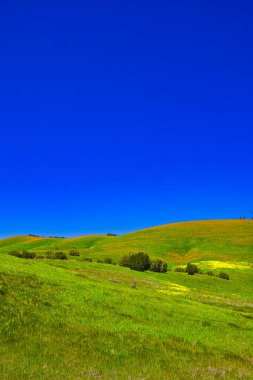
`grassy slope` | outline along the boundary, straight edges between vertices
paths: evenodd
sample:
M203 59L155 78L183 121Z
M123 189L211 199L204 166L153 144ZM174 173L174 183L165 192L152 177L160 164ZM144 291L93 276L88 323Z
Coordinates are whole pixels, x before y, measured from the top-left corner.
M224 222L201 222L176 224L145 230L115 238L94 236L75 239L74 246L82 250L82 255L100 257L107 255L119 257L125 252L143 249L154 255L168 257L178 263L194 258L203 269L208 268L211 259L215 259L213 267L224 265L232 280L228 281L204 275L189 276L184 273L169 272L165 274L141 273L117 266L84 262L76 260L23 260L3 254L14 248L47 250L50 244L68 250L72 245L74 240L42 239L22 237L13 238L0 242L0 300L0 378L8 380L45 379L90 379L94 378L138 380L175 379L253 379L253 296L252 239L253 223L249 221L228 221ZM135 289L131 285L134 278L138 282Z
M184 262L196 259L211 259L243 261L248 261L252 260L253 245L253 220L221 220L219 221L209 221L176 223L147 229L116 237L111 237L95 235L68 239L49 239L23 236L11 238L0 241L0 252L7 252L13 249L26 249L35 250L40 253L50 249L60 249L67 252L72 248L78 248L83 256L99 258L107 256L112 256L117 261L121 256L130 252L143 251L147 252L152 256L162 257L171 262Z

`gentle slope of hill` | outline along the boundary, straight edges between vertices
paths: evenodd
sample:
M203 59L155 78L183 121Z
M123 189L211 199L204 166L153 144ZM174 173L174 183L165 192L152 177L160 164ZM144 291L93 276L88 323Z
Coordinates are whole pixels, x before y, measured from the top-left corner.
M111 256L117 261L121 256L130 252L144 251L155 257L160 257L172 262L178 263L198 259L210 259L242 261L248 261L252 260L253 245L253 220L214 220L206 221L175 223L146 229L115 237L96 235L65 239L54 239L31 237L16 237L5 239L0 241L0 252L7 252L14 249L24 250L25 249L35 250L42 253L48 250L52 250L59 249L68 252L69 249L74 248L79 249L82 255L97 258L101 258L107 256Z
M47 239L32 237L14 237L0 241L0 380L43 380L47 379L62 380L100 379L105 380L218 380L253 380L253 284L252 249L253 221L204 221L200 222L178 223L148 229L117 237L91 236L68 239ZM169 273L137 272L121 266L82 261L83 257L101 258L109 255L116 260L127 252L140 250L148 251L152 257L163 257L175 263ZM81 257L68 256L68 260L31 260L14 257L7 254L12 249L28 249L43 253L50 249L68 250L74 247L80 249ZM174 271L174 267L191 259L195 260L204 273L192 276ZM215 275L225 268L230 277L229 281L206 274L211 268Z

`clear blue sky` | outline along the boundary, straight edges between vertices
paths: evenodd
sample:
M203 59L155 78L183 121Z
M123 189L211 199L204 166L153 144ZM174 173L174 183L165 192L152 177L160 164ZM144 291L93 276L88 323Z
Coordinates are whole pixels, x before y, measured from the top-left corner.
M253 138L253 4L249 1L163 1L159 0L105 1L100 0L84 1L28 1L2 0L0 4L0 164L0 236L29 233L71 235L112 232L121 233L141 228L175 221L211 218L236 218L242 215L250 217L253 210L252 142Z

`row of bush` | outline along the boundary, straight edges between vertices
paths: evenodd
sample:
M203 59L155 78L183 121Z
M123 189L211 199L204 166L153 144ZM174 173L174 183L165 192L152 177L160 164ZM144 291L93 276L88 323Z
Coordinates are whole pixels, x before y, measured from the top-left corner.
M175 270L177 272L184 272L189 274L190 275L199 274L203 274L203 273L199 267L196 264L188 263L186 267L185 268L181 267L176 267ZM216 276L223 279L229 280L229 276L228 274L224 272L221 272ZM210 271L209 271L205 273L210 276L215 276L214 272Z
M150 270L154 272L164 273L168 271L167 263L159 259L151 260L148 254L143 252L138 252L140 253L125 255L119 262L119 266L127 267L133 270L139 271L143 271ZM177 272L184 272L189 274L187 275L202 274L204 273L201 270L197 265L189 262L185 268L181 267L176 267L175 270ZM25 250L21 252L19 251L13 251L9 252L10 255L21 258L28 259L36 259L44 258L43 256L37 256L35 252L30 252ZM45 255L46 259L55 259L64 260L68 259L67 254L61 251L47 251ZM102 260L98 258L97 263L110 264L117 265L110 257L107 257ZM224 272L220 272L217 277L224 279L229 280L229 275ZM76 249L72 249L69 253L70 256L80 256L80 252ZM82 261L92 262L92 258L82 258ZM215 276L215 275L211 270L205 273L210 276Z
M45 258L50 259L67 259L67 255L63 252L61 251L51 252L53 251L48 251L45 255L45 256L38 255L34 252L30 252L30 251L25 250L21 252L19 251L13 251L9 252L9 255L21 258L28 259L41 259Z
M143 252L138 252L140 253L126 255L126 256L122 257L119 263L120 266L127 267L133 270L139 271L143 271L150 270L156 272L164 273L167 272L167 263L166 263L161 260L153 260L152 262L148 254Z
M21 252L19 251L13 251L9 252L9 255L21 258L29 259L33 259L37 256L35 252L30 252L25 250Z
M10 255L17 257L27 259L33 259L37 258L40 259L46 257L44 258L51 259L58 259L65 260L68 258L66 253L57 250L56 252L51 251L47 251L45 255L45 256L38 255L34 252L26 251L28 250L23 250L22 252L16 250L9 252L9 256ZM80 256L80 254L78 250L74 249L71 249L69 253L70 256Z
M61 251L54 251L56 252L51 251L47 251L45 255L45 256L38 255L34 252L30 252L26 250L25 250L21 252L19 251L13 251L9 252L9 256L10 255L21 258L28 259L41 259L45 258L48 259L52 259L67 260L68 258L67 254ZM116 263L109 257L107 257L102 260L97 260L97 263L101 263L110 264L116 265ZM69 256L80 256L80 254L77 249L73 249L69 252ZM85 257L81 259L81 261L92 262L92 258L86 257Z

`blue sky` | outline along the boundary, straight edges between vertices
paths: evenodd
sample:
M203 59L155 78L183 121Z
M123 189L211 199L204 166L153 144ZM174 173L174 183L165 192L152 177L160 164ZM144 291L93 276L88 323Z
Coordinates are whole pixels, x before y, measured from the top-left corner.
M253 108L253 43L252 4L248 1L133 1L15 1L3 0L0 4L0 139L1 143L0 156L1 169L0 184L0 236L26 233L71 235L112 232L121 233L150 226L182 220L236 218L242 215L250 217L253 210L252 142Z

